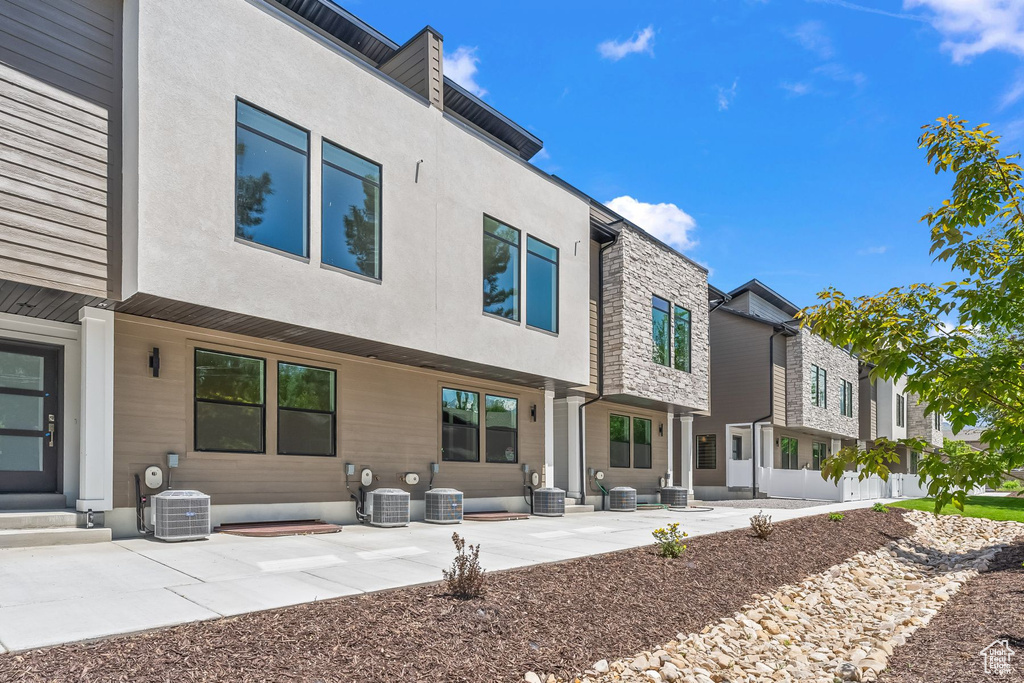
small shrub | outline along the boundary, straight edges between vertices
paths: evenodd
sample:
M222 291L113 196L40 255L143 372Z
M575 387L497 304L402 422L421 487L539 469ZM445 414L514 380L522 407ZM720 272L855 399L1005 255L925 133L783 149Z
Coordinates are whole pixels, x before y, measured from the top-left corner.
M882 513L886 513L889 511L889 507L879 502L873 504L871 511Z
M750 526L756 536L761 539L767 541L772 534L774 530L771 516L765 515L762 511L750 518Z
M467 544L456 532L451 536L457 552L450 569L443 570L443 575L446 582L449 594L460 599L468 599L483 596L486 581L483 568L479 564L480 545Z
M657 542L659 556L667 558L679 558L688 547L681 541L689 535L684 532L679 532L679 523L672 523L666 528L660 528L655 530L652 534Z
M845 519L845 515L841 513L837 512L832 512L828 514L828 520L834 522L840 522Z
M1009 491L1017 491L1021 489L1022 485L1020 481L1016 480L1007 480L1000 485L1000 490Z

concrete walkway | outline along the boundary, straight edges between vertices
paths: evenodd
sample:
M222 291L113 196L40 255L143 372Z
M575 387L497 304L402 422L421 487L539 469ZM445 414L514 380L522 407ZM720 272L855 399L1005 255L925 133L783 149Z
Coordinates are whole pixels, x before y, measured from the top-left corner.
M471 543L481 543L481 564L490 572L652 544L651 530L677 520L691 536L747 527L752 510L719 507L709 511L640 511L632 513L595 512L508 522L467 522L453 527L415 523L406 528L383 529L354 525L337 534L274 538L248 538L218 534L204 541L171 544L143 538L88 545L0 550L0 653L96 638L355 594L438 581L454 555L450 537L456 531ZM796 509L765 510L777 521L872 505L876 500Z

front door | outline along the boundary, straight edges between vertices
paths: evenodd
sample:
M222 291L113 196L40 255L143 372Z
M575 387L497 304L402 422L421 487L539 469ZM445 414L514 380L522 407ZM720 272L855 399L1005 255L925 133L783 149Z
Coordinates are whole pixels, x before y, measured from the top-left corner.
M58 493L58 467L60 408L58 393L58 350L54 348L0 340L0 493Z

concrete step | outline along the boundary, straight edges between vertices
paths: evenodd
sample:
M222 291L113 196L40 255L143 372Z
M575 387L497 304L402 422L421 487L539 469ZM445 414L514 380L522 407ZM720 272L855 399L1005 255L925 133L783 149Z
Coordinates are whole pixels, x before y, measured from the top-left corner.
M96 527L91 529L67 528L23 529L6 529L0 530L0 549L87 544L111 541L112 535L110 528Z
M78 524L77 513L73 510L56 509L55 510L21 511L8 511L0 512L0 530L19 530L61 528L76 528Z
M3 493L0 496L0 510L47 510L64 509L67 504L65 494L55 493L37 493L25 494Z
M594 512L595 508L594 505L583 505L566 503L565 508L565 514L572 514L590 512Z

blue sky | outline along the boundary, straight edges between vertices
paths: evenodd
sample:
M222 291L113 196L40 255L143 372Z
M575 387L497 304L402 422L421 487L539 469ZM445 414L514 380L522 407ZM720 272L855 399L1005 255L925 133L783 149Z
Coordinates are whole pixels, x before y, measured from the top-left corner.
M926 229L917 219L946 196L952 178L933 175L915 141L923 124L951 113L1006 133L1005 149L1018 150L1024 141L1024 0L693 0L610 2L425 3L408 1L339 3L400 43L429 23L445 36L446 72L542 139L546 149L533 161L616 209L712 270L711 282L728 290L755 276L802 306L813 303L816 291L833 284L848 294L870 294L895 285L945 278L947 270L930 262Z

